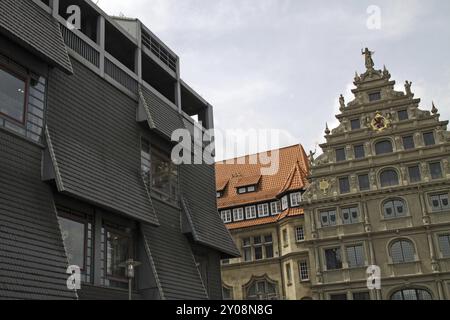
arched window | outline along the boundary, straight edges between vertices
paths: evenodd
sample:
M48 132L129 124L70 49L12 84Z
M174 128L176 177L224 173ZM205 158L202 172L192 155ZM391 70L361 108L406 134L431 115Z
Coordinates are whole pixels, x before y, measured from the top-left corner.
M414 262L415 260L415 250L414 245L410 240L404 239L400 239L402 240L397 240L392 243L390 247L390 253L393 263L403 263Z
M229 287L225 285L223 285L222 288L222 292L223 300L233 300L233 288Z
M398 175L396 171L392 169L387 169L389 170L384 170L380 175L380 179L381 187L384 187L395 186L399 185L399 179Z
M405 201L401 199L390 199L388 200L383 203L384 216L386 219L390 219L402 217L406 216L408 211L407 208Z
M410 288L412 289L405 289L397 291L391 295L391 300L432 300L432 296L427 290L419 289L414 289Z
M393 152L393 148L392 144L390 140L384 140L377 142L375 145L375 149L376 155L391 153Z
M247 286L246 291L246 300L273 300L277 299L277 292L276 283L270 281L266 279L255 279Z

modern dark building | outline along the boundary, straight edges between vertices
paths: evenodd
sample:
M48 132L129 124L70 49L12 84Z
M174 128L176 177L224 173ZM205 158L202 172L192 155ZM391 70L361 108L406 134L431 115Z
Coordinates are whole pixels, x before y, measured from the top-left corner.
M123 263L130 259L140 262L132 285L133 299L222 299L220 260L236 257L239 253L217 212L215 188L215 168L207 163L174 165L170 156L175 143L170 140L175 129L188 129L191 133L201 120L203 130L213 128L213 108L180 79L179 58L137 19L109 17L90 0L0 0L0 299L128 299L128 281ZM81 268L81 290L69 290L67 269L71 264ZM81 15L80 29L74 28L65 20L74 12L72 8L78 8Z

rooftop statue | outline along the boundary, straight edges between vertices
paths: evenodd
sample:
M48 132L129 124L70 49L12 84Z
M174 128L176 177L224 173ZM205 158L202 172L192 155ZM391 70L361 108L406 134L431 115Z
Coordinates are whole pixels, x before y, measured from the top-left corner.
M374 61L373 63L372 55L376 52L371 52L368 48L364 48L366 49L360 53L365 56L365 65L367 69L368 70L372 70L374 66Z

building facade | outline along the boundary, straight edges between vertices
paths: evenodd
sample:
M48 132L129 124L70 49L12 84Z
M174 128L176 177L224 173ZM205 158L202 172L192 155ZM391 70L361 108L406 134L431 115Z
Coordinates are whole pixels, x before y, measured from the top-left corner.
M299 206L302 196L307 184L308 160L301 144L265 153L224 161L216 164L216 185L218 208L222 219L230 231L236 245L240 249L241 257L222 261L223 295L225 299L244 300L279 300L283 299L296 300L311 298L309 275L309 260L307 248L304 244L304 222L303 211ZM274 165L269 174L265 174L266 167ZM273 162L268 164L269 157Z
M430 112L419 109L420 99L416 98L411 89L411 82L406 81L404 92L394 91L395 82L386 68L379 70L374 69L372 54L367 48L364 53L366 71L355 76L354 100L346 104L341 95L340 102L339 126L331 131L326 127L326 142L321 147L324 153L316 159L310 157L312 164L309 189L304 193L305 227L306 243L310 251L312 293L314 299L348 300L377 299L407 300L450 299L450 207L449 203L450 181L449 157L450 153L450 136L447 130L448 121L441 121L438 110L433 104ZM369 281L372 290L368 290L366 270L370 266L376 266L372 272L381 272L381 286Z
M206 129L213 129L212 107L180 79L179 58L138 20L109 17L90 0L2 0L0 4L0 299L128 299L128 280L125 273L125 262L131 259L139 262L132 284L133 299L222 299L220 260L240 255L218 215L214 190L215 167L206 163L174 165L170 156L174 143L170 138L175 129L185 129L192 132L201 126L191 118L196 115ZM81 14L80 30L66 21L75 4ZM73 291L69 284L76 284L77 269L68 266L78 266L82 288Z

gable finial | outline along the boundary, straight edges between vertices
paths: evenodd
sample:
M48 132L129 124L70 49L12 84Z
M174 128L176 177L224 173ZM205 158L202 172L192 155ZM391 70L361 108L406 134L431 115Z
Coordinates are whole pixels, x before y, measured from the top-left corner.
M434 103L434 100L432 103L432 110L431 111L433 115L436 115L438 113L438 109L436 107Z
M325 134L328 135L332 132L329 130L328 123L326 123L326 125Z
M365 57L365 65L367 70L373 70L374 64L372 57L372 56L375 52L370 51L366 46L365 51L361 50L362 55L366 56Z

